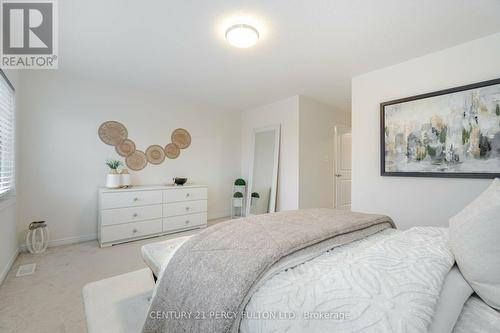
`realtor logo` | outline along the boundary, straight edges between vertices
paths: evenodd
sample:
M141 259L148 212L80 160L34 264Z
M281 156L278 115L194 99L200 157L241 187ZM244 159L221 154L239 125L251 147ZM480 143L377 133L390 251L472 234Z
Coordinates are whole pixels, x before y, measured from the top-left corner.
M29 1L11 0L0 0L1 6L1 16L2 20L1 27L1 58L0 67L8 69L56 69L58 65L57 46L57 5L56 0L33 0Z

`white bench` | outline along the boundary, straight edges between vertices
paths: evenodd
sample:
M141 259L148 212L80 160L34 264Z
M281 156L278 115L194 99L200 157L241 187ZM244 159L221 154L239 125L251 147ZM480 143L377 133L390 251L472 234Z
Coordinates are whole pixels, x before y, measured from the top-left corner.
M120 275L87 284L83 289L83 295L88 332L93 333L140 333L146 318L155 284L152 273L158 277L163 263L171 258L175 252L191 235L145 245L140 249L144 260L149 267L144 269Z
M186 241L193 235L189 235L158 242L147 244L141 247L141 252L144 262L149 266L155 277L159 276L161 270L162 264L171 259L176 250Z
M141 270L124 274L98 281L87 284L83 289L83 295L87 325L87 329L89 333L140 333L146 319L154 286L154 281L150 270L146 268Z

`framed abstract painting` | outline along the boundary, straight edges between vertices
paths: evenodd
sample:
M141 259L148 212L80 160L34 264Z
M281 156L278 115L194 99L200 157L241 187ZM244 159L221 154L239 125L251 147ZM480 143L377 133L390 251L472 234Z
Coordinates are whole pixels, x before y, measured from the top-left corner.
M487 81L382 103L380 104L381 120L381 176L432 177L481 178L491 178L500 177L500 79Z

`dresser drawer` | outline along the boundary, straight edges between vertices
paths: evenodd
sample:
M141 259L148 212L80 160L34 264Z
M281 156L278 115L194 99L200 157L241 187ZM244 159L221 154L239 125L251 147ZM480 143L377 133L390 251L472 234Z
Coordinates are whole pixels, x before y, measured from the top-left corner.
M166 217L182 215L189 214L207 212L207 200L198 200L196 201L190 201L171 203L164 204L163 211L163 216Z
M164 203L178 202L182 201L193 200L207 200L207 188L172 188L174 189L164 190Z
M139 191L123 192L103 193L102 196L101 209L119 208L124 207L147 205L158 204L162 203L162 190L157 190L155 191Z
M186 228L199 226L206 225L207 221L207 213L201 213L199 214L191 214L179 216L169 217L163 219L163 232L167 232L172 230L176 230Z
M101 233L101 241L102 243L144 236L148 235L162 232L162 219L157 219L155 220L145 221L141 222L137 222L114 225L102 226Z
M101 225L109 225L125 223L137 221L156 219L162 217L162 204L157 205L141 206L122 208L109 209L101 211Z

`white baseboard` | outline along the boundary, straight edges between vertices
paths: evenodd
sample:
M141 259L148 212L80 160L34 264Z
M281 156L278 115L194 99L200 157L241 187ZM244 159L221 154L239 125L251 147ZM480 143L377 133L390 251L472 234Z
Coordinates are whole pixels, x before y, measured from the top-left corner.
M4 268L0 275L0 285L2 284L7 276L8 273L12 267L14 262L16 259L19 253L19 251L17 248L9 260L7 264Z
M49 247L59 246L73 244L89 241L98 239L96 234L89 234L91 235L87 235L71 237L59 239L51 240L49 242ZM28 250L26 244L22 244L19 249L19 252L27 252Z

